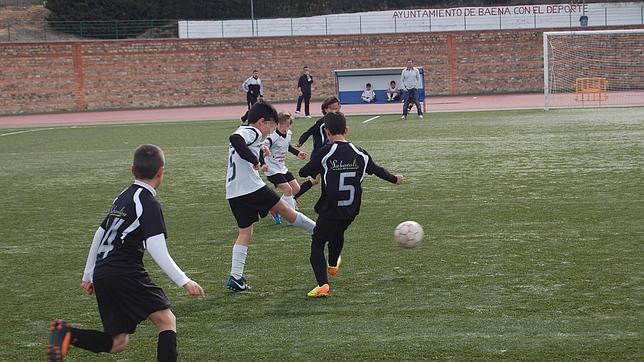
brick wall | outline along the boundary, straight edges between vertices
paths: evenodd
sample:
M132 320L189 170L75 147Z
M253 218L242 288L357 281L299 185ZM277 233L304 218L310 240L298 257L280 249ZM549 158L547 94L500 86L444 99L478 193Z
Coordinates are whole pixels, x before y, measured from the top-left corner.
M333 70L352 68L403 67L407 57L414 59L416 65L425 67L429 95L442 95L529 92L539 92L543 90L542 39L541 30L521 30L466 32L255 38L223 39L191 39L10 43L0 43L0 114L131 108L165 107L244 103L246 99L239 86L256 67L264 83L267 99L273 101L293 101L296 97L296 82L303 65L309 66L315 79L313 98L321 98L335 92Z

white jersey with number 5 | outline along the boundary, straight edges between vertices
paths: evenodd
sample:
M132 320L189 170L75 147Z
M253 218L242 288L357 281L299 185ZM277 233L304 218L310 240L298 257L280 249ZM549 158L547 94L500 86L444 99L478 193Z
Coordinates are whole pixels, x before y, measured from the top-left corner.
M252 164L239 156L233 147L229 144L229 151L228 166L226 178L226 199L230 199L252 193L265 185L264 181L260 178L258 171L254 169ZM259 159L260 146L263 142L260 131L254 127L250 126L240 126L234 133L242 136L252 153Z

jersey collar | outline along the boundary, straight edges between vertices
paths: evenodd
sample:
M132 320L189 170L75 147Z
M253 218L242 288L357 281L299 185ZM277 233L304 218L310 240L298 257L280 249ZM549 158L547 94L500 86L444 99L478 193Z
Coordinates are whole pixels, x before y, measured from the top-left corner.
M144 182L139 180L135 180L134 183L134 184L142 187L149 191L153 196L156 196L156 190L150 185Z

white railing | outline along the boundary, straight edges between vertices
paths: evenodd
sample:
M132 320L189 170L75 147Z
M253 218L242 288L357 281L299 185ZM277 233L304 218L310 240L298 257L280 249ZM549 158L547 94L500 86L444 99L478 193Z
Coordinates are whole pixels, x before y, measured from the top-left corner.
M575 5L563 4L541 5L530 5L436 9L397 10L318 16L303 18L291 18L203 21L179 21L179 38L291 36L423 32L487 30L541 28L565 28L580 27L582 15L587 16L587 27L630 25L644 25L644 2L625 2L623 3L596 3Z

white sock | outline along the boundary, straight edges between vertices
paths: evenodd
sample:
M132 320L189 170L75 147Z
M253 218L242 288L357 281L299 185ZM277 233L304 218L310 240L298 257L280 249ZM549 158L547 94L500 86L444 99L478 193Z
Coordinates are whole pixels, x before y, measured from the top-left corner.
M282 198L291 208L295 209L296 206L296 202L293 196L292 195L290 196L283 195Z
M230 274L236 279L240 279L243 275L246 257L247 255L248 246L238 244L234 244L232 252L232 259L231 270Z
M305 230L308 234L312 235L315 227L315 222L300 212L296 212L296 218L293 224L294 225Z

